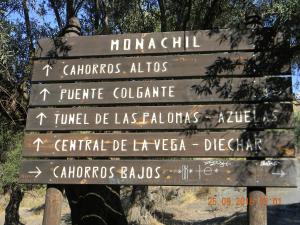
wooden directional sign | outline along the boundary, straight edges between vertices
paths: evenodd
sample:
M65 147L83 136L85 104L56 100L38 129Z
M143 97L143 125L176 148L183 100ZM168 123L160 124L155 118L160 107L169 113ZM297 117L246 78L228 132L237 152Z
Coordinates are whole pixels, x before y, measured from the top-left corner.
M276 65L261 65L270 62L261 58L267 50L260 54L251 37L224 30L218 31L195 31L137 34L131 34L43 39L38 42L32 77L32 86L26 127L26 131L58 131L62 133L33 133L25 135L23 157L69 158L88 157L106 158L165 157L178 158L198 157L213 158L202 160L88 160L27 160L22 162L20 173L20 183L54 184L173 185L229 186L260 186L291 187L296 185L294 160L256 160L264 157L293 157L295 153L293 126L291 80L290 73L290 66L283 66L287 60ZM255 158L255 160L228 160L223 158L241 157ZM274 43L281 41L276 36Z
M45 84L33 84L31 94L30 105L34 106L53 105L66 105L119 104L148 103L183 103L206 102L255 101L278 101L292 100L291 85L291 77L272 77L270 78L232 78L214 79L210 78L204 79L173 80L153 81L134 81L87 83L79 83Z
M220 54L189 55L185 55L132 57L95 58L61 59L38 60L34 62L32 80L33 82L40 81L91 80L118 79L139 78L172 77L197 77L206 75L209 73L209 69L218 66L223 62L224 66L232 65L233 70L227 71L221 71L217 74L224 75L239 75L243 74L244 63L252 57L254 53L218 53Z
M212 159L210 160L160 160L156 161L150 160L112 160L62 160L50 161L46 160L38 161L23 161L21 165L19 182L23 183L78 184L110 184L115 185L132 184L155 185L199 185L203 186L207 185L214 186L270 186L287 187L296 186L296 174L294 161L288 160L245 161L243 160L220 160Z
M52 39L41 39L38 43L35 55L40 58L72 57L85 56L127 55L152 54L165 53L163 54L193 52L230 51L243 50L253 50L254 46L251 39L248 39L245 34L241 37L227 30L213 31L186 31L174 32L130 34L114 35L108 35L100 36L100 35L80 37L68 37Z
M290 128L293 126L292 115L292 104L287 103L277 104L243 104L231 105L227 104L221 105L196 105L174 106L145 106L141 107L137 106L129 107L93 107L71 108L40 108L30 109L28 112L26 129L34 131L51 130L134 130L157 129L185 129L189 130L200 129L220 129L229 128L233 129L252 128Z
M130 133L99 133L45 134L29 134L25 135L23 154L26 157L129 157L226 157L293 157L295 153L294 136L294 131L270 130L268 131L256 131L210 132L209 131L196 133L188 132L174 132Z
M251 62L255 60L255 54L250 52L236 52L232 53L224 53L193 55L174 55L133 57L94 58L66 59L48 59L34 61L32 77L32 82L67 81L96 80L131 79L154 78L159 78L166 77L170 78L179 77L194 77L213 76L217 75L224 76L240 75L247 76L255 76L279 74L291 74L289 65L282 68L271 67L271 71L264 70L263 74L256 72ZM247 65L252 65L249 69Z

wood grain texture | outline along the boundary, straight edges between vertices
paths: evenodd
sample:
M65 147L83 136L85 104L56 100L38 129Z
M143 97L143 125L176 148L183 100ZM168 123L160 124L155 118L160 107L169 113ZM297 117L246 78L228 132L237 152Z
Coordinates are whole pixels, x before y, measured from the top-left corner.
M293 131L281 130L269 130L252 132L247 131L213 132L174 132L116 133L79 133L65 134L61 133L49 134L25 134L23 149L23 157L122 157L294 157L295 153L294 136Z
M222 129L229 128L233 129L282 128L293 128L292 104L288 103L266 103L264 104L230 104L167 106L137 106L127 107L88 107L66 108L41 108L29 109L27 119L26 130L31 131L66 130L164 130L183 129L191 131L197 129Z
M57 160L23 161L21 165L19 183L48 183L71 184L86 184L135 185L174 185L221 186L268 186L289 187L296 186L296 179L295 162L292 160L268 160L264 161L228 160L220 160L213 159L209 160L111 160Z
M227 53L180 55L149 56L135 57L121 57L99 58L62 59L35 60L32 75L32 82L75 81L88 80L127 79L160 78L168 77L170 78L181 77L201 77L209 75L212 76L252 76L275 75L291 74L290 65L282 67L278 65L274 67L259 65L253 65L253 61L256 61L256 54L249 52L234 52Z
M122 104L133 104L140 103L144 104L157 103L197 103L220 102L248 102L271 101L292 101L291 81L291 77L272 77L268 78L225 78L219 79L215 78L199 79L177 80L149 81L132 81L110 82L69 83L53 84L33 84L31 92L30 101L31 106L81 105Z
M244 53L221 53L217 54L191 55L178 55L131 57L94 58L66 59L35 60L33 68L32 79L33 82L42 81L62 81L85 80L125 79L148 78L177 77L196 77L204 76L210 73L212 68L221 68L217 75L239 75L243 74L243 64L252 57L253 53Z
M131 55L169 53L200 52L231 51L242 50L253 50L252 40L245 35L241 36L228 30L210 31L212 30L201 30L197 31L162 32L158 33L141 33L112 35L101 35L74 37L67 38L67 37L51 39L39 39L36 49L36 57L41 58L72 57L87 56L126 55ZM118 49L116 45L112 45L112 40L118 43Z
M43 217L43 221L42 225L60 225L61 221L61 215L63 200L63 188L61 187L56 187L52 185L51 185L47 187L45 201L45 208Z
M266 188L264 187L249 187L247 190L247 197L249 202L248 205L248 219L249 225L256 225L258 224L263 225L267 225L267 203L269 199L267 195L266 194Z

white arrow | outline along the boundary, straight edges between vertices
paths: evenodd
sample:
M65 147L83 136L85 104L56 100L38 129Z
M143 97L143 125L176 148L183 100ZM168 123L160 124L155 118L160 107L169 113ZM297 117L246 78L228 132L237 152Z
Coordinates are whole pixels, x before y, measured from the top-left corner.
M40 121L40 127L42 125L44 117L45 118L47 118L45 114L41 112L40 114L36 116L37 120L39 117Z
M37 145L36 150L38 152L39 152L40 144L44 144L45 143L41 140L43 139L38 138L32 143L35 145Z
M272 175L277 175L281 177L285 176L287 174L282 170L279 172L272 172Z
M35 166L36 170L32 171L27 172L30 174L36 174L35 177L36 178L43 172L36 166L36 168Z
M52 70L52 67L48 64L44 66L42 70L45 70L46 68L46 76L47 78L49 74L49 70Z
M45 88L39 93L42 94L43 94L43 101L47 100L46 99L46 95L51 93Z

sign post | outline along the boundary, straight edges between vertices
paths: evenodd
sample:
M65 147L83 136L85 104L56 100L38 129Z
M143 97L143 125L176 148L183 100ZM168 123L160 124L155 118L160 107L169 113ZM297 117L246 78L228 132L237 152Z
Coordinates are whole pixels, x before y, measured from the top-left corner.
M254 51L254 46L246 36L242 36L239 43L230 43L230 31L222 30L217 33L210 31L173 32L144 34L129 34L83 37L75 37L67 36L53 40L49 39L40 40L32 76L32 89L26 127L27 133L24 140L23 156L42 159L23 161L20 170L20 183L48 184L45 215L43 225L58 225L61 200L61 185L174 185L247 187L249 204L249 225L266 225L266 206L259 204L250 205L252 199L264 199L266 187L296 187L296 175L295 162L291 159L295 154L295 146L293 140L293 114L290 70L289 66L276 67L252 63L259 60L259 51ZM114 160L102 160L93 158L106 158L111 156ZM54 133L36 133L50 131Z
M45 200L45 208L43 218L43 225L61 225L61 214L63 198L63 190L64 192L63 186L59 185L47 185L46 195ZM80 23L77 18L74 17L69 19L69 24L66 29L64 37L77 36L80 34ZM39 152L40 146L45 143L39 138L32 143L36 146L36 151ZM46 64L41 70L45 71L45 76L48 77L49 75L49 71L53 69L50 65ZM46 101L46 98L50 93L45 87L39 94L43 95L43 101ZM36 174L35 177L39 176L41 172L37 167L36 170L32 172ZM41 113L38 119L40 119L41 124L44 117L46 116Z
M265 199L267 199L266 192L266 187L248 187L247 190L247 197L249 202L247 206L248 218L248 224L251 225L267 225L267 205ZM255 203L254 204L253 199L261 201L259 203Z
M63 188L58 185L47 185L46 195L45 200L45 206L43 218L43 225L57 225L61 224L61 214L63 198Z

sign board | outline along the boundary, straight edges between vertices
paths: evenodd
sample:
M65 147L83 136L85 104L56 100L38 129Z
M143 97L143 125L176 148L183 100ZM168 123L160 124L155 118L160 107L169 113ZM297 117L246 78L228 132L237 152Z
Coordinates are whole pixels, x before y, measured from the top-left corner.
M220 132L192 132L186 131L180 132L124 133L97 133L37 134L29 134L25 135L23 154L26 157L34 157L38 156L43 157L121 157L180 157L273 157L293 157L295 153L294 136L294 131L273 130L265 131L249 131L244 130L228 132L224 131Z
M217 31L194 31L139 34L131 34L43 39L38 42L32 77L33 82L27 119L23 156L41 158L37 160L23 160L20 172L20 183L69 184L195 185L210 186L260 186L291 187L296 185L294 160L279 160L283 157L295 157L295 146L293 140L293 110L291 88L290 66L260 65L260 52L253 44L253 40L246 35L237 38L236 34L227 30ZM99 158L120 157L120 160L82 160L78 157ZM211 158L198 160L177 160L187 158ZM277 160L263 160L264 157L273 157ZM154 157L159 160L146 160L147 157ZM235 160L223 159L228 158L241 157ZM48 131L55 131L55 133L44 133ZM52 160L42 158L57 158Z
M38 60L34 61L32 77L32 82L46 81L71 81L94 80L134 79L157 78L167 77L172 78L195 77L199 78L212 74L229 77L235 75L248 75L252 68L248 68L249 60L256 60L256 53L248 52L233 52L231 53L199 54L183 55L163 55L157 56L127 57L91 58L69 59L58 59ZM273 71L273 73L280 74L290 74L290 66L286 66L277 71ZM231 70L214 70L214 68L222 66L229 68ZM253 68L251 75L256 76L260 75ZM263 75L273 75L265 71Z
M203 53L212 52L228 52L240 50L241 51L253 51L255 46L251 43L254 42L245 35L242 38L236 37L234 33L227 30L212 31L208 30L202 30L200 31L186 31L172 32L148 33L112 35L101 35L74 37L65 37L53 39L43 39L39 40L36 50L36 56L39 58L75 57L87 56L132 55L160 54L181 53L188 53L199 52Z
M296 174L294 162L290 160L266 160L258 161L209 159L211 160L112 160L59 160L51 161L47 160L33 161L30 160L23 162L20 172L20 181L26 183L68 184L100 184L123 185L128 184L141 185L179 185L224 186L266 186L287 187L296 186Z
M287 103L275 104L238 104L234 105L230 104L214 105L191 105L169 106L151 106L103 107L58 108L41 108L29 109L27 119L27 124L26 129L29 131L58 130L151 130L155 129L159 130L184 129L190 130L197 129L215 129L234 128L238 129L251 128L290 128L293 126L292 109L292 104Z
M33 84L31 92L30 105L34 106L57 105L81 105L118 104L161 103L169 103L222 102L241 102L250 101L254 102L265 101L281 101L292 100L291 85L291 77L272 77L270 78L223 78L214 83L212 79L165 80L147 81L135 81L107 82L71 83L51 84Z
M144 78L177 77L201 77L207 75L207 68L216 63L214 62L229 62L235 66L235 70L229 73L225 71L221 75L241 75L243 72L243 63L253 56L253 53L226 53L198 55L172 55L135 57L91 58L69 59L60 59L38 60L34 61L32 81L50 81L93 80L140 78L140 79Z

